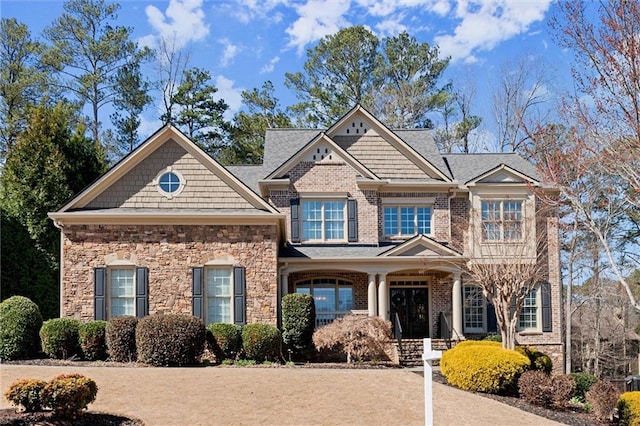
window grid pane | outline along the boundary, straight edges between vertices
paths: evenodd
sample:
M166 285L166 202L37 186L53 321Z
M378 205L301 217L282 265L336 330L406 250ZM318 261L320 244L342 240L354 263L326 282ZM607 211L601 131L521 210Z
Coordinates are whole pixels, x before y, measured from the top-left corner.
M484 298L481 289L476 286L465 286L463 294L464 302L464 314L465 328L484 329L485 307Z
M400 211L401 221L401 235L411 235L415 234L415 211L414 207L401 207Z
M113 269L109 271L110 273L110 316L112 317L124 315L135 315L134 269Z
M344 239L344 202L340 201L328 201L324 203L325 215L324 213L325 221L325 240L340 240Z
M423 207L417 207L417 217L418 233L423 234L431 234L431 208Z
M508 202L504 202L503 208L504 224L504 240L522 240L522 225L521 227L522 219L522 201L510 201Z
M322 239L322 203L317 201L303 201L303 239L308 240L318 240Z
M206 269L206 276L207 315L207 324L218 322L232 323L231 307L232 291L231 269Z
M396 207L384 207L384 235L398 235L398 211Z
M522 329L537 329L538 322L537 321L537 314L538 310L537 303L537 289L533 289L526 297L523 304L519 317L519 327Z

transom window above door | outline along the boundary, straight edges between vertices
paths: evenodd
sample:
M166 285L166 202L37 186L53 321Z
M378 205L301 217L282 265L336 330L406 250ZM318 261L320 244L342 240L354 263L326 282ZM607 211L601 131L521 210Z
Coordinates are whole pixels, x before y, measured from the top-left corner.
M432 208L429 206L412 206L403 205L399 206L383 206L384 226L384 236L389 237L400 237L411 236L419 234L423 234L428 235L432 233L431 223L432 219Z

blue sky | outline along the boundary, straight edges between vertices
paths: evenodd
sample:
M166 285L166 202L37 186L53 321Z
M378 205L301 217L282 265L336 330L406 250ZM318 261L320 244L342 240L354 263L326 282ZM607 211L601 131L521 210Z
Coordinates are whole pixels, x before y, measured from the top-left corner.
M190 65L209 69L220 95L230 106L230 114L240 109L240 91L262 86L263 81L271 80L276 88L276 95L284 107L296 102L295 95L283 86L284 73L302 70L308 48L313 47L320 38L352 25L364 25L380 37L391 36L405 30L420 41L439 46L443 56L451 56L452 60L444 79L464 80L476 87L474 113L485 117L482 131L490 132L489 87L505 61L526 60L548 64L550 96L564 86L563 80L567 81L568 54L557 47L549 34L548 21L552 11L552 0L521 1L517 0L458 1L450 0L302 0L228 0L214 1L192 0L151 1L139 0L122 0L117 24L132 27L134 38L143 44L153 45L158 37L176 35L177 40L190 52ZM1 0L0 11L2 17L14 17L28 26L35 37L62 12L62 1L46 0ZM157 129L156 113L152 107L146 113L141 133L143 137ZM103 123L108 123L108 114L102 117Z

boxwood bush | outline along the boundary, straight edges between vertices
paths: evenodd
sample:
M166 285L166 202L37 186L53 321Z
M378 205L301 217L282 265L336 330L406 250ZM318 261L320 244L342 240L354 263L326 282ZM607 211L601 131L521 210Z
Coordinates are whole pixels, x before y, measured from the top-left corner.
M79 328L81 324L80 320L72 318L55 318L44 322L40 330L40 335L43 352L53 359L66 359L75 356L81 356L81 351L79 341Z
M531 370L540 371L548 375L551 374L553 366L552 362L549 356L540 351L536 348L532 346L518 346L514 349L518 352L526 356L530 360L530 364L529 369Z
M208 335L210 335L210 348L216 357L218 362L228 359L234 360L238 358L242 350L242 327L238 325L226 323L212 323L207 327Z
M8 360L29 358L37 354L40 350L40 341L39 332L43 324L43 320L38 306L28 298L21 296L13 296L0 303L0 360Z
M617 408L621 426L640 426L640 391L632 391L621 394L617 403Z
M11 384L9 388L5 393L6 399L15 406L22 406L26 412L41 411L43 405L42 403L41 392L47 384L47 381L36 379L21 379Z
M450 384L465 390L497 394L515 393L517 389L517 382L521 374L528 369L530 362L528 358L518 352L502 348L500 343L487 341L466 341L458 344L452 349L445 352L442 357L440 365L442 373Z
M105 336L107 322L99 320L81 324L79 328L79 336L80 344L84 358L88 360L104 360L107 355L107 350Z
M119 316L108 319L105 329L105 338L109 360L117 362L133 362L137 360L136 341L136 326L138 321L136 317L130 316Z
M206 329L202 319L190 315L178 314L156 314L139 319L136 329L136 346L138 354L138 361L155 366L167 366L196 364L203 353L206 334Z
M41 393L43 405L52 409L59 417L67 419L75 419L81 414L81 410L86 409L88 404L94 402L96 397L98 389L96 383L91 379L85 376L73 373L75 374L63 374L56 377L47 383Z
M277 328L268 324L256 323L251 323L242 327L242 340L244 353L246 358L259 362L270 361L278 361L280 352L280 341L281 337L280 332Z
M586 394L590 389L592 385L598 381L597 377L591 374L587 373L572 373L571 375L574 379L576 383L576 388L574 396L580 399L580 401L585 402L586 400Z
M282 338L285 345L292 351L295 356L300 356L309 352L313 348L313 343L312 339L315 328L315 307L314 298L307 294L293 293L285 295L282 299Z

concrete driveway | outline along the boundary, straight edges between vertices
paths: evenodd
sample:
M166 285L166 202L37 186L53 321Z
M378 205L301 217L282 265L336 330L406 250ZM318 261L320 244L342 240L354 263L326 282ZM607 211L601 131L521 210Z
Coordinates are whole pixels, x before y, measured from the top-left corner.
M371 369L263 368L205 367L199 368L63 367L14 365L0 365L1 390L4 394L11 382L21 378L37 378L48 380L59 374L75 372L86 375L97 382L99 389L96 401L88 407L92 411L99 411L140 418L148 425L414 425L424 425L423 378L411 371L399 369ZM558 425L556 423L498 402L440 384L434 382L434 424L439 425ZM3 397L0 408L11 407Z

